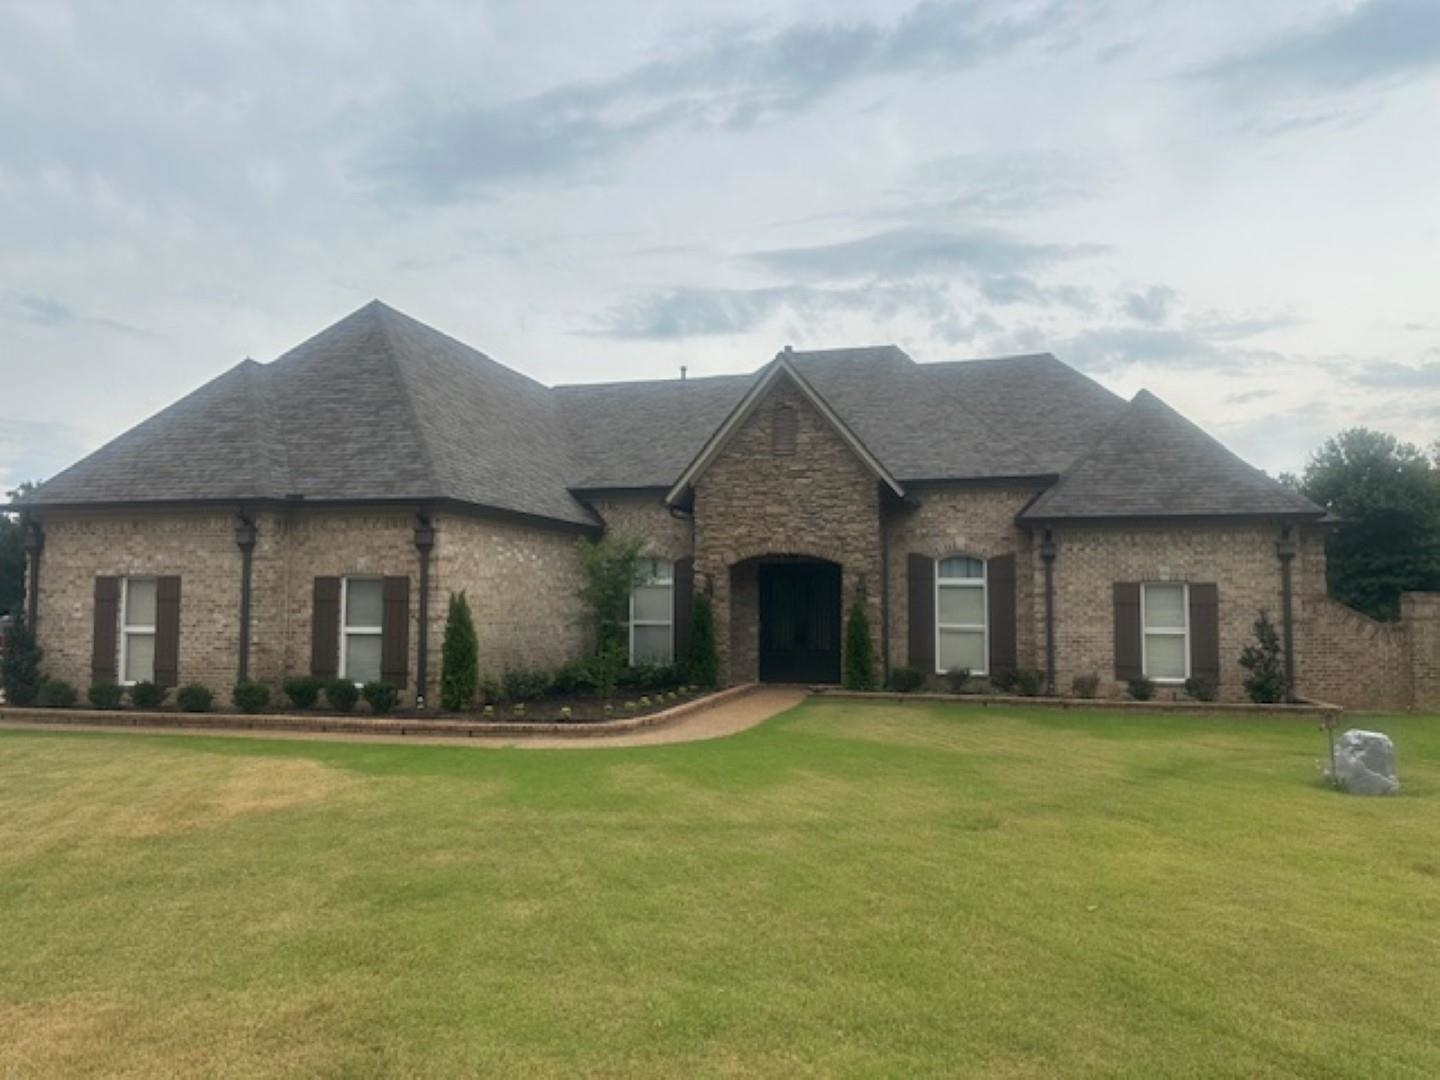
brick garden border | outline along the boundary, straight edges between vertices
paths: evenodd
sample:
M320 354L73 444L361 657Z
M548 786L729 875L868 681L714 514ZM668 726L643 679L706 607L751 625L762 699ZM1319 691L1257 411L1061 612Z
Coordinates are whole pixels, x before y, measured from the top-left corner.
M0 722L11 721L62 728L69 726L96 726L122 728L172 729L180 731L293 731L340 734L465 737L510 736L557 736L581 739L617 735L662 726L699 710L751 693L759 684L749 683L701 696L643 716L592 722L498 721L289 714L198 713L121 710L67 709L0 706Z
M812 696L825 699L901 703L912 702L966 704L983 707L996 706L1018 706L1062 709L1113 709L1143 712L1269 716L1300 718L1337 717L1345 711L1341 706L1325 702L1307 700L1294 704L1269 704L1185 701L1138 701L1125 699L969 694L962 695L928 692L901 693L893 691L860 692L827 687L810 687Z

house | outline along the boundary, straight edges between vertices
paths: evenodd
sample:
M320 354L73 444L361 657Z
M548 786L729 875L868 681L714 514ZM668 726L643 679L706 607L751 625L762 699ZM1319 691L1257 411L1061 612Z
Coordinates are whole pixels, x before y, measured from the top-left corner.
M910 664L928 673L1035 668L1061 693L1080 675L1097 673L1109 695L1140 675L1176 688L1191 674L1215 678L1225 699L1242 696L1238 657L1262 608L1280 625L1296 691L1329 698L1384 692L1385 674L1364 685L1375 649L1399 671L1406 647L1351 625L1324 593L1323 511L1247 464L1147 391L1127 402L1049 355L919 364L895 346L782 352L752 375L547 387L376 301L266 365L248 359L42 485L23 502L31 561L28 602L52 675L72 681L198 681L220 689L246 677L275 682L296 674L393 681L409 700L435 695L447 594L465 590L474 609L484 670L559 664L587 648L576 614L577 538L610 531L643 538L652 580L633 597L630 645L634 662L664 662L685 651L692 597L701 589L712 595L723 681L839 681L844 610L863 604L885 669Z

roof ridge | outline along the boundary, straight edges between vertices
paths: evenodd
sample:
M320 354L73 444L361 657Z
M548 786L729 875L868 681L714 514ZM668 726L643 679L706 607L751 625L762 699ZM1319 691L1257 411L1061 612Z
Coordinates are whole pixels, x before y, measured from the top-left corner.
M428 427L422 423L407 365L399 357L395 339L388 324L388 317L392 310L376 298L369 306L374 308L377 324L385 346L385 354L400 384L404 406L409 416L411 430L415 432L422 456L425 472L429 475L432 487L439 491L447 490L449 477L447 460L446 476L442 477L438 469L435 454L430 444Z

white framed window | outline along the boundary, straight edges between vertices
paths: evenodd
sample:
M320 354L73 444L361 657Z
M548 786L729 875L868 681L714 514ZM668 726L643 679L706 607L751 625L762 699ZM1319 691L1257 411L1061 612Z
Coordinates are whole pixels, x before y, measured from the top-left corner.
M1147 678L1157 682L1179 683L1190 677L1189 614L1188 585L1183 583L1143 583L1142 588L1142 671Z
M641 567L643 583L631 591L629 613L629 658L632 665L657 665L673 663L674 580L672 562L664 559L644 559Z
M967 669L974 675L988 675L988 621L987 566L984 560L962 555L939 558L936 563L936 657L938 674L957 668Z
M357 684L381 680L381 668L383 619L383 578L350 577L345 579L341 595L341 620L340 676Z
M125 685L132 685L138 682L153 682L155 677L155 652L157 617L157 579L152 577L125 577L122 582L120 650L120 682Z

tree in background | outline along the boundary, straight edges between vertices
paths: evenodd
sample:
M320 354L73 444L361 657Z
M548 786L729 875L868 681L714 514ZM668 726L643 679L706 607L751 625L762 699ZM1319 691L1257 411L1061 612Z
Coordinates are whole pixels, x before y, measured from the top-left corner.
M23 610L17 609L12 623L5 632L5 649L0 658L0 686L6 703L18 706L27 706L34 703L43 681L40 666L42 655L34 634L27 624Z
M19 612L23 609L26 569L26 558L23 539L23 527L19 516L0 511L0 615ZM34 489L36 485L25 481L16 490L5 493L11 499L19 497Z
M845 689L865 691L876 689L873 649L868 619L862 603L857 599L852 606L847 620L843 681Z
M471 708L474 704L479 681L478 660L478 640L466 593L450 594L446 625L442 648L441 703L443 708L450 711L459 711Z
M1327 541L1327 586L1332 597L1379 620L1397 619L1401 592L1440 590L1440 465L1428 458L1421 450L1388 434L1354 427L1330 439L1311 456L1300 482L1301 493L1342 519Z

